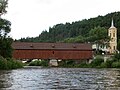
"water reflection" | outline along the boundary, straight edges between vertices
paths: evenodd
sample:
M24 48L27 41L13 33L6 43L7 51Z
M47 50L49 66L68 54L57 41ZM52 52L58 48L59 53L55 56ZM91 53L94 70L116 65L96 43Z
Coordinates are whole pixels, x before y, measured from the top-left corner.
M9 71L0 71L0 90L2 89L3 90L120 90L120 69L97 69L79 68L23 68L25 69L21 69Z

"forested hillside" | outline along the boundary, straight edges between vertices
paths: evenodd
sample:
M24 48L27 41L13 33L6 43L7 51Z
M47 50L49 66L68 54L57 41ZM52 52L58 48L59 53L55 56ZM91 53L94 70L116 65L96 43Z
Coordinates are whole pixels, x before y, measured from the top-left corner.
M49 31L44 30L39 36L30 38L31 37L27 38L22 38L19 40L17 41L26 42L83 42L88 41L92 39L94 42L95 38L90 38L92 34L89 34L92 32L90 31L96 28L96 27L100 29L100 28L105 29L106 29L106 33L107 31L111 25L111 21L113 17L114 22L114 26L118 29L118 37L120 40L120 12L113 12L115 13L110 13L104 16L100 16L93 18L87 19L83 19L83 20L70 23L67 22L66 24L62 24L62 23L54 25L54 26L49 28ZM107 36L107 33L104 34ZM104 38L106 38L105 36Z

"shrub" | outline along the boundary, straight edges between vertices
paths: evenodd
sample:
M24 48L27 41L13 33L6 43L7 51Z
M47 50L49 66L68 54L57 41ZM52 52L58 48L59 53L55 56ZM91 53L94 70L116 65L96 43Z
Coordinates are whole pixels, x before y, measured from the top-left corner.
M118 62L113 62L112 65L113 68L120 68L120 61Z
M23 66L22 62L14 60L10 60L12 61L8 61L10 62L12 66L11 65L12 68L10 69L13 69L22 68Z
M49 64L48 60L42 60L41 62L41 66L48 66L48 62Z
M83 68L87 68L91 66L90 65L84 62L82 63L77 65L77 67Z
M0 56L0 69L3 70L13 69L22 68L23 66L22 62L17 61L9 58L10 59L6 59Z
M97 58L93 60L90 65L92 66L90 67L96 67L101 65L104 61L104 59L99 57L95 57Z
M101 63L100 67L103 68L107 68L107 64L103 62L104 63Z
M112 67L113 60L108 60L105 62L107 67L110 68Z
M2 57L0 57L0 69L7 69L7 60Z
M66 66L69 67L75 67L75 61L73 60L67 60L66 62Z
M113 58L114 61L120 61L120 53L116 53Z

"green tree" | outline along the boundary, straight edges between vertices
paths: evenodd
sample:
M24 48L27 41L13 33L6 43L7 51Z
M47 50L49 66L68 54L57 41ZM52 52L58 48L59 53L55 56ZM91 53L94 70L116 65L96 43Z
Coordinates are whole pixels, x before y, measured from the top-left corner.
M96 46L97 51L98 51L100 46L101 46L105 47L103 46L109 44L107 43L109 39L109 37L107 33L107 30L103 27L97 26L99 27L95 27L95 28L90 30L89 34L90 38L89 39L91 39L93 42L94 44L95 42ZM91 40L89 40L89 41L90 41Z
M11 45L13 41L12 38L8 37L6 38L0 39L0 55L4 57L5 58L11 58L12 57L12 53L13 49L12 49Z
M7 12L6 9L6 8L8 4L8 0L0 0L0 15L1 15Z
M12 57L12 49L11 45L13 40L12 41L12 37L11 39L8 34L11 30L10 25L11 27L11 25L10 21L3 19L0 17L0 55L4 57L5 58ZM0 16L5 13L6 13L6 9L8 0L0 0Z

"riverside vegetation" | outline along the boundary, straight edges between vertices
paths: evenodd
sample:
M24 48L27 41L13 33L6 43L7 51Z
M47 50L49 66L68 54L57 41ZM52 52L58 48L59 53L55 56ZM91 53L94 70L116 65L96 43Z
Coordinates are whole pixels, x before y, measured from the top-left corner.
M96 56L96 58L91 63L86 63L86 62L80 63L80 64L75 64L74 62L72 64L69 61L68 66L70 66L70 67L80 67L80 68L120 68L120 54L117 53L117 54L114 55L113 57L107 60L106 61L105 63L103 58L99 56ZM66 67L67 67L67 65L65 64ZM71 66L72 65L72 66Z
M78 63L77 64L75 60L63 60L59 62L58 61L59 65L58 67L63 67L78 68L120 68L120 54L118 53L116 54L111 58L107 60L104 62L104 59L100 56L96 56L96 58L90 63L82 62ZM49 64L48 60L40 60L42 61L37 60L39 61L34 61L29 63L30 66L45 66L43 67L49 66Z
M23 66L22 62L14 60L10 58L6 59L1 56L0 57L0 70L6 70L13 69L22 68Z
M29 66L41 66L48 67L49 63L49 61L47 60L36 60L38 61L33 61L29 63Z

